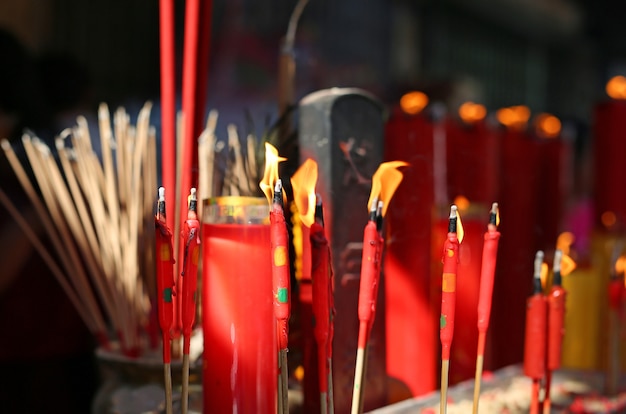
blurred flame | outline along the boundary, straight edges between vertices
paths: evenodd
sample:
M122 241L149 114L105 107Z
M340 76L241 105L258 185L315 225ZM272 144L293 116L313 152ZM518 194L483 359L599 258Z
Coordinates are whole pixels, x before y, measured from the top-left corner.
M309 227L314 223L315 219L316 196L315 189L318 177L318 166L317 162L309 158L304 162L292 176L291 181L293 191L294 201L298 210L302 223Z
M605 90L610 97L614 99L626 99L626 77L618 75L612 78L607 82Z
M367 206L369 212L372 204L376 198L383 203L382 215L385 216L388 205L396 190L402 180L403 174L396 168L409 165L407 162L401 161L391 161L380 164L380 165L372 177L372 186Z
M568 255L564 252L562 257L561 264L561 276L566 276L572 272L576 267L577 266L575 261Z
M459 244L462 243L462 242L464 238L464 230L461 218L461 216L458 210L457 211L457 238L459 242Z
M569 232L564 232L559 235L557 239L556 248L562 251L564 255L568 255L570 251L570 247L573 242L575 241L575 237L573 233Z
M485 118L487 111L484 105L479 104L472 102L464 102L459 108L458 112L460 117L464 122L468 123L472 123L477 122Z
M549 268L547 264L548 263L543 262L541 266L541 270L540 277L542 286L545 290L547 284L547 280L548 276Z
M621 256L616 260L615 265L615 271L618 275L621 274L626 273L626 256Z
M458 208L458 210L460 210L464 211L468 209L470 205L470 201L464 196L463 195L459 195L454 199L453 204L455 204Z
M273 146L267 142L265 144L265 166L263 178L260 183L260 187L268 200L268 202L271 206L273 199L275 185L279 177L278 170L278 164L287 159L278 155L278 150Z
M530 109L523 105L516 105L518 106L513 106L499 109L496 113L496 117L501 124L507 127L514 128L520 128L526 125L530 116Z
M615 213L611 211L607 211L601 214L601 221L604 226L608 229L615 225L615 224L617 220Z
M554 138L558 136L561 130L561 123L559 119L555 116L547 113L542 113L536 116L535 125L539 133L543 136L547 138Z
M400 100L400 106L403 111L408 114L413 115L417 114L423 110L427 105L429 100L426 94L422 92L418 91L412 91L403 95Z

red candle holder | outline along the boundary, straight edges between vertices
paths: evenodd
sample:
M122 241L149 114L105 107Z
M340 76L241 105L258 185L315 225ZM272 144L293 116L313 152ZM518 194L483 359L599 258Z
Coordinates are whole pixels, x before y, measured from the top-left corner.
M266 198L238 197L220 197L209 200L203 211L202 236L202 321L204 340L203 371L204 413L265 413L276 412L277 384L276 380L277 354L276 326L273 305L269 213L269 207Z

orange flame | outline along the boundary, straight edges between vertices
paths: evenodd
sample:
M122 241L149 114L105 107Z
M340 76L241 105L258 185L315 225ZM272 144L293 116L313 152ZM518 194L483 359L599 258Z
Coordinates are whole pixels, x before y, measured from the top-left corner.
M548 265L546 262L542 262L544 263L541 263L541 286L545 289L548 282L548 274L549 270Z
M459 244L462 243L462 242L464 238L464 229L459 211L457 211L457 238L459 242Z
M501 124L507 127L512 128L521 128L526 125L530 116L530 109L523 105L514 106L500 109L496 112L496 117Z
M626 99L626 78L623 76L615 76L608 81L605 89L607 93L611 98L616 99Z
M466 197L462 195L458 195L454 200L453 203L457 206L459 210L463 211L467 210L470 206L470 202Z
M616 260L615 265L615 271L618 275L626 273L626 256L621 256Z
M539 134L546 138L556 138L559 134L561 130L561 123L559 119L555 116L547 113L542 113L536 116L535 125Z
M309 158L301 165L291 178L291 182L293 190L294 202L298 210L302 223L309 227L314 223L315 217L315 212L316 198L315 189L318 177L318 166L317 162Z
M562 257L561 264L561 276L566 276L570 274L576 267L577 266L575 261L568 255L564 252Z
M388 205L396 190L402 180L403 174L396 168L409 165L407 162L401 161L391 161L389 162L382 163L372 177L372 187L367 206L369 211L374 200L377 199L383 202L382 215L385 216Z
M418 91L413 91L405 94L401 97L400 102L400 106L403 111L408 114L413 115L417 114L423 110L427 105L429 101L427 95L422 92Z
M273 146L267 142L265 144L266 153L265 151L265 166L263 178L260 183L260 187L267 199L269 204L271 205L273 200L275 185L279 177L278 170L278 164L287 159L278 155L278 150Z
M472 102L464 102L459 108L458 112L460 117L464 122L469 123L474 123L479 121L485 118L487 111L484 105L479 104Z
M564 232L559 235L557 239L556 248L562 251L564 255L568 255L570 251L570 247L573 242L575 241L575 237L573 233L569 232Z

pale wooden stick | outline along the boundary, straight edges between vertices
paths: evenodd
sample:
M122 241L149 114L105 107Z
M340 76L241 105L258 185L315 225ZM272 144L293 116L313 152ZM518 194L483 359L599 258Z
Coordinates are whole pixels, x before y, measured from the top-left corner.
M235 178L234 182L238 189L239 194L246 195L250 195L251 190L248 186L248 181L245 172L241 146L236 126L231 124L227 127L228 133L228 140L229 146L232 150L234 157L233 173Z
M363 410L362 406L363 402L362 399L363 395L362 391L365 373L365 368L366 354L365 349L361 348L357 348L357 356L355 370L355 377L353 389L353 393L351 409L351 414L361 414Z
M166 414L173 414L173 401L172 390L171 367L171 363L164 363L164 385L165 389L166 407Z
M190 363L189 358L189 354L183 353L182 383L181 398L181 414L188 414L189 384L189 367Z
M447 398L448 382L449 364L450 360L442 360L441 378L440 401L440 414L446 414L447 410Z
M72 282L79 295L84 298L85 302L89 309L93 314L98 324L98 329L103 332L105 331L104 324L102 320L94 297L88 283L87 277L66 223L54 197L54 187L49 183L48 178L43 167L43 162L33 145L30 138L26 136L23 139L24 146L26 153L47 205L56 224L69 255L69 257L74 266L75 272L72 276Z
M106 309L113 309L109 292L100 275L100 267L96 264L96 260L91 252L83 226L79 220L77 211L70 195L69 194L57 165L51 156L49 148L37 140L34 144L37 146L42 157L43 165L50 183L55 190L54 194L72 234L77 243L77 246L81 251L88 269L91 275L99 297Z
M7 158L21 185L35 209L50 239L57 254L61 261L67 275L75 273L74 265L69 258L56 228L52 222L49 212L43 204L21 163L18 159L9 142L5 138L1 144Z
M255 137L250 133L247 138L247 168L248 186L252 196L257 189L259 185L258 167L256 162L257 146L257 141Z

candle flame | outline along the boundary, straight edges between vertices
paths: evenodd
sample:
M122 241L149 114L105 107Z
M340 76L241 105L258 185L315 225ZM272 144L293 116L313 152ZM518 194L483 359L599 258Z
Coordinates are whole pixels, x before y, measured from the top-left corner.
M426 94L422 92L418 91L412 91L403 95L400 100L400 106L402 110L406 113L411 115L415 115L421 112L427 105L429 100Z
M462 104L459 108L458 112L460 117L464 122L469 123L474 123L480 121L486 117L487 111L484 105L478 104L470 101Z
M614 99L626 99L626 78L620 75L612 78L607 82L605 90L610 97Z
M564 253L563 254L561 261L561 276L566 276L570 274L576 267L577 266L575 261L568 255Z
M367 206L369 212L375 199L383 202L382 215L384 217L390 201L402 180L403 176L402 172L398 171L397 168L409 165L407 162L401 161L391 161L380 164L380 165L372 177L372 187Z
M540 277L542 286L545 290L546 286L548 277L549 269L548 264L542 261L541 266Z
M500 224L500 220L499 207L497 202L493 202L495 203L492 203L492 213L495 209L496 218L496 222L495 224L497 228Z
M309 158L304 162L292 176L291 181L294 199L301 221L309 228L315 221L315 214L316 196L315 189L318 177L318 166L317 162Z
M562 251L564 255L568 255L570 251L570 247L573 242L575 241L575 237L573 233L569 232L564 232L559 235L557 239L556 248Z
M530 116L530 109L523 105L519 105L515 106L509 107L499 109L496 113L496 117L501 124L509 128L520 129L526 125Z
M470 201L465 196L461 195L458 196L454 198L453 204L457 206L459 210L464 211L468 209L470 205Z
M616 260L615 265L615 271L617 275L626 273L626 256L621 256Z
M267 142L265 144L265 166L263 178L260 183L260 187L267 199L269 204L272 204L274 193L274 188L279 177L278 170L278 164L287 159L283 157L280 157L276 148Z
M535 120L535 124L537 131L542 137L549 138L556 138L559 134L561 130L561 123L559 119L555 116L547 113L542 113L537 116Z
M462 242L464 238L464 228L462 222L460 213L457 210L457 238L459 242L459 244L462 243Z
M605 228L609 229L613 227L616 223L617 222L617 218L614 212L610 211L605 211L601 216L601 221Z

